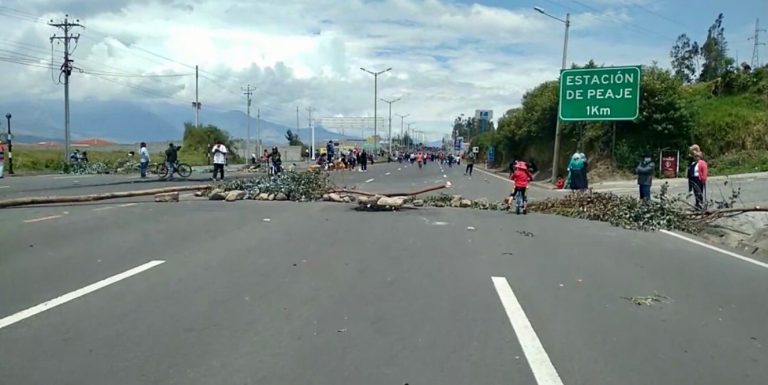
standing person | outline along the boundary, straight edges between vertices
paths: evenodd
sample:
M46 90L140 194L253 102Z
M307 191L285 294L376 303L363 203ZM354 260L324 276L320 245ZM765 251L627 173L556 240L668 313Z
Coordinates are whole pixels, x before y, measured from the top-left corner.
M416 160L418 164L419 169L421 169L424 161L422 152L419 152L416 156Z
M224 180L224 171L225 165L227 161L228 150L221 140L218 140L212 149L213 163L213 175L212 179L215 181L218 173L220 176L220 180Z
M326 147L327 155L327 162L332 163L334 159L335 151L334 145L332 140L329 140L329 141Z
M360 168L361 172L367 172L368 156L368 155L365 149L364 148L360 154Z
M569 178L569 182L570 188L574 191L583 191L587 189L586 166L586 162L581 153L575 152L572 157L568 167Z
M476 154L473 152L471 152L467 155L466 160L466 167L464 175L468 175L471 176L473 171L473 167L475 163L476 158Z
M695 205L697 209L706 209L705 197L706 193L706 183L708 176L708 167L707 163L703 158L703 154L700 150L694 149L693 152L693 159L688 168L689 193L691 190L695 197Z
M141 178L146 178L147 168L148 170L148 165L150 161L150 156L145 142L141 142L139 155L140 157L140 174Z
M637 175L637 182L639 186L640 199L644 201L649 201L651 196L651 188L654 170L655 166L650 154L646 152L644 153L641 161L635 171Z
M176 171L176 163L178 159L178 149L173 143L169 143L169 145L165 152L167 172L166 179L171 180L173 179L173 176Z
M0 141L0 179L4 178L3 171L4 173L4 156L5 150L2 141Z
M276 175L281 173L282 172L281 163L282 165L281 155L279 152L278 147L273 147L270 157L272 164L272 170L273 175Z

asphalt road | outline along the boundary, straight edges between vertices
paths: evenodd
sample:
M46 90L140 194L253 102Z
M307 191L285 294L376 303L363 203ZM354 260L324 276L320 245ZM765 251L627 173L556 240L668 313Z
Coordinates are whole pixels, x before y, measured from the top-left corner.
M394 384L764 384L768 382L767 267L664 234L627 231L604 224L540 215L518 216L500 212L430 208L375 213L357 212L349 205L325 203L253 202L212 202L185 196L181 203L155 203L145 198L85 204L0 209L0 384ZM414 190L446 179L452 182L451 194L492 199L509 194L509 182L476 171L471 180L458 169L442 169L431 163L423 169L382 164L371 167L368 173L351 172L334 176L336 183L373 191ZM648 296L656 292L669 298L650 306L637 306L623 297ZM532 199L557 192L531 189ZM121 185L104 185L89 188L119 190Z

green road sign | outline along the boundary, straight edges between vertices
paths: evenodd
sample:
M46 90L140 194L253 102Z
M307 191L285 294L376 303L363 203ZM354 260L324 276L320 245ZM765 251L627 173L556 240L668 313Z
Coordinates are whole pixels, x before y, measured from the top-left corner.
M602 121L633 120L637 118L639 109L641 68L637 66L629 66L625 67L609 67L589 69L573 69L561 70L559 116L564 121Z

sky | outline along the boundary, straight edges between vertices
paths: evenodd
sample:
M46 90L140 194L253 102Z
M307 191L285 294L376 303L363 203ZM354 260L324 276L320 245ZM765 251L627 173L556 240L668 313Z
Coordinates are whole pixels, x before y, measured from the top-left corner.
M473 115L476 109L493 109L495 119L511 108L519 106L524 93L544 81L556 79L561 63L564 23L534 11L536 6L561 19L569 12L571 23L568 63L585 64L590 58L603 65L636 65L656 63L669 68L669 49L682 32L701 43L717 14L723 12L730 54L740 61L751 61L755 17L761 17L768 27L768 1L762 0L507 0L384 0L380 1L348 0L0 0L0 20L5 29L0 41L0 70L6 75L0 91L0 110L4 100L63 99L63 89L50 69L53 48L53 65L58 68L62 61L63 46L48 42L52 34L62 32L46 24L50 20L59 21L68 13L86 27L74 29L81 35L73 55L75 65L83 70L72 75L72 103L100 100L177 103L191 106L195 93L194 65L200 65L199 93L204 115L206 109L246 111L246 100L240 89L249 85L254 88L252 109L260 109L263 119L294 127L298 105L303 127L310 105L315 118L374 116L374 77L360 70L361 66L375 72L393 68L378 77L378 98L402 99L392 105L392 114L409 114L406 120L435 140L450 132L453 119L460 114ZM388 116L388 104L379 102L378 116ZM761 63L768 61L768 48L760 46ZM768 43L768 33L760 36Z

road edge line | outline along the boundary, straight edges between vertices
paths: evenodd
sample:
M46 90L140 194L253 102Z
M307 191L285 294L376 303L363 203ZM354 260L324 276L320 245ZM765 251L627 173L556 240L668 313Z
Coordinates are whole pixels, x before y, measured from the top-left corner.
M768 264L754 259L749 258L727 250L722 249L718 247L684 236L674 232L661 229L660 232L669 235L686 241L721 253L741 260L747 262L751 263L764 268L768 269Z
M508 317L516 336L535 378L538 385L563 385L562 381L531 324L505 277L494 277L492 279L495 288Z
M163 260L153 260L151 261L123 272L104 279L84 287L55 298L0 319L0 329L4 328L20 321L78 298L105 287L150 269L166 262Z

